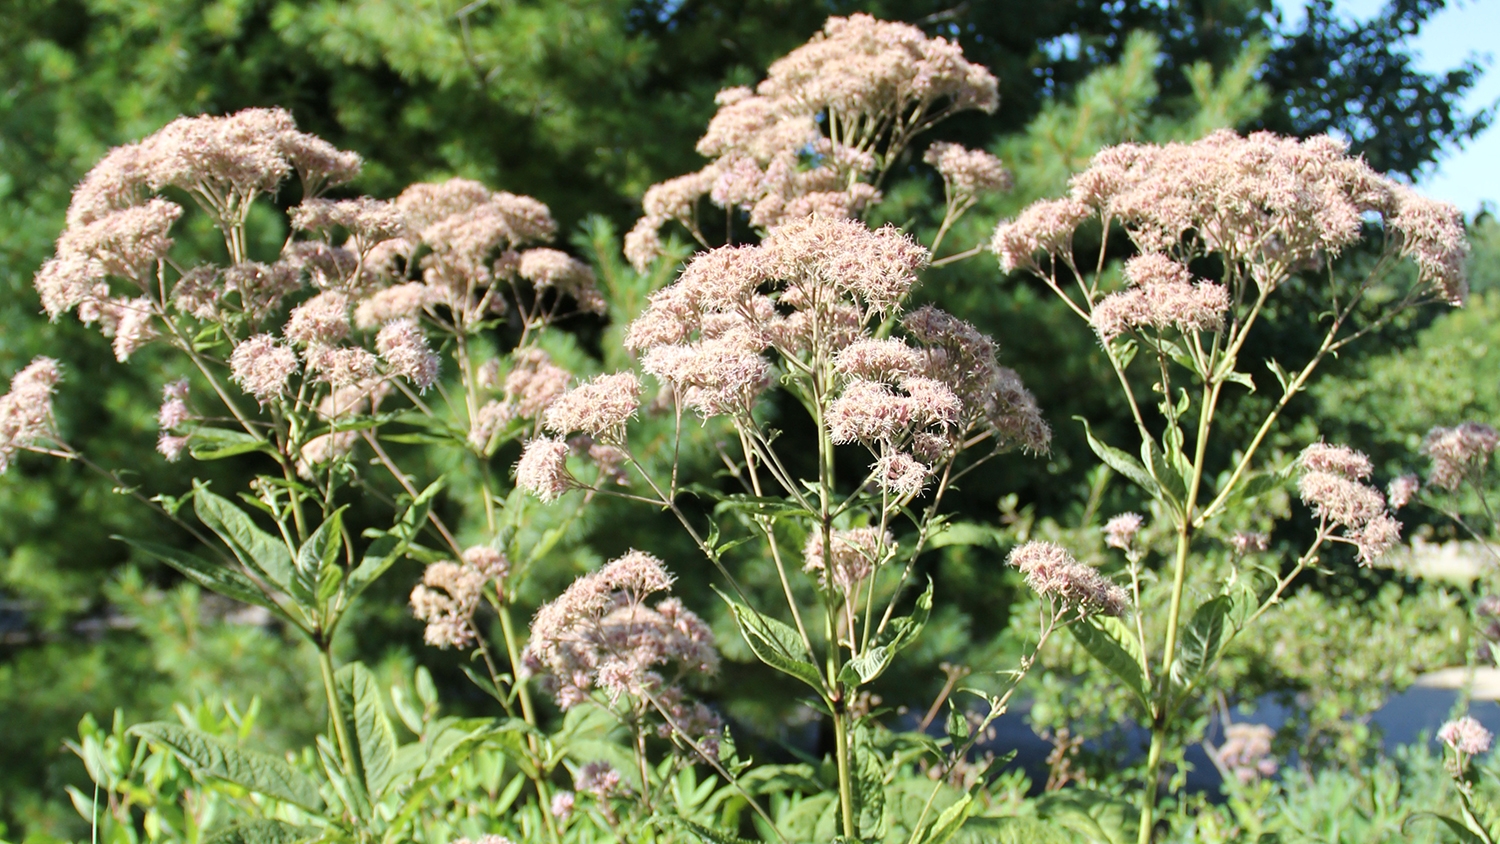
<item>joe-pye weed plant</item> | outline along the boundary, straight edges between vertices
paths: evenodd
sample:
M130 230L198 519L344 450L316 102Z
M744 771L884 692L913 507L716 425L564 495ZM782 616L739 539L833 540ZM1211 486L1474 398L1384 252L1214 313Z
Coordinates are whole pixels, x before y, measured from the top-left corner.
M546 246L556 227L542 203L463 180L412 186L394 200L320 198L357 175L358 159L299 131L280 110L180 119L146 140L111 152L79 185L56 256L36 277L45 309L101 325L123 363L146 342L175 348L193 375L164 385L159 448L168 460L253 455L263 469L237 502L200 484L180 497L136 495L193 534L211 557L130 539L203 586L266 609L316 646L330 718L315 747L289 759L243 749L231 736L245 721L150 724L90 735L78 749L106 797L117 840L133 840L141 811L151 836L196 840L227 815L239 823L207 834L251 840L451 840L458 826L530 840L729 840L752 828L766 840L948 842L986 808L987 765L970 757L1052 633L1066 625L1135 695L1152 734L1141 802L1140 841L1152 839L1161 768L1180 759L1181 725L1229 640L1269 611L1329 542L1349 543L1368 562L1400 535L1359 453L1315 443L1297 460L1298 488L1320 523L1309 550L1288 566L1266 556L1263 538L1234 532L1224 516L1292 471L1265 471L1257 455L1281 412L1323 360L1408 306L1462 299L1463 228L1455 212L1376 175L1334 141L1218 134L1194 144L1112 147L1074 181L1073 198L1036 205L997 230L992 247L1007 268L1035 271L1094 328L1130 402L1141 457L1089 438L1101 460L1144 488L1153 512L1112 520L1108 542L1127 556L1121 576L1109 577L1052 543L1025 543L1009 555L1043 607L1020 665L999 667L1001 692L981 692L977 726L953 705L944 738L887 730L867 688L918 638L939 596L916 576L919 558L951 529L942 507L952 488L1005 450L1046 451L1051 430L992 339L958 317L911 301L923 271L979 251L938 252L959 218L1010 178L993 155L936 142L923 155L944 180L944 212L931 244L861 222L917 137L953 112L996 108L996 79L946 40L858 15L832 19L816 38L776 63L758 87L726 89L700 146L706 168L651 188L624 251L641 274L601 292L588 265ZM692 697L720 663L708 625L669 592L672 568L648 549L630 551L574 582L521 629L513 613L520 584L602 495L666 511L701 550L748 647L763 663L800 681L834 733L830 778L742 759L717 712ZM428 564L409 601L429 644L471 652L474 678L503 718L437 718L435 700L390 702L415 740L401 743L371 671L334 664L333 638L357 597L404 555ZM1273 293L1295 286L1324 296L1323 341L1308 361L1269 364L1283 395L1226 467L1210 466L1215 413L1233 391L1255 386L1238 358ZM59 367L41 358L17 375L0 406L0 460L26 449L80 461L50 411ZM624 324L628 367L580 380L545 352L564 319L605 313ZM202 264L173 247L185 197L224 240L218 259ZM618 304L677 269L659 232L675 220L704 248L636 314ZM1335 271L1337 255L1374 231L1384 240L1376 269L1356 280ZM289 203L293 171L301 190L280 252L257 254L275 197ZM390 527L355 535L343 518L355 495L389 505ZM151 795L175 764L218 803L186 794L176 810ZM1108 240L1123 231L1139 253L1124 264L1125 289L1109 292ZM1194 569L1195 547L1230 541L1242 557L1229 571ZM1072 234L1093 219L1103 242L1088 273L1077 266ZM779 597L767 604L740 576L749 561L769 561ZM723 472L716 478L686 477L706 426ZM1416 259L1420 284L1391 293L1385 271L1400 257ZM419 478L422 448L457 466L444 478ZM523 442L511 489L499 452ZM470 515L461 529L439 516L438 500ZM563 715L551 720L535 692L546 691Z
M1353 546L1361 563L1370 563L1399 541L1400 529L1380 492L1367 484L1373 468L1366 457L1346 447L1314 442L1299 455L1294 466L1268 467L1259 452L1284 409L1306 386L1321 363L1406 309L1434 301L1461 305L1466 295L1462 264L1467 251L1462 219L1454 207L1427 199L1374 172L1331 137L1300 141L1263 134L1243 138L1224 130L1192 144L1120 145L1099 152L1088 169L1072 178L1070 197L1036 203L997 227L991 245L1005 270L1026 270L1042 279L1095 332L1128 402L1139 440L1133 454L1087 435L1099 459L1141 488L1152 509L1150 530L1137 514L1124 514L1107 525L1108 544L1123 551L1136 611L1130 623L1099 619L1073 628L1081 644L1130 690L1152 735L1145 763L1138 841L1152 840L1162 765L1180 761L1184 729L1222 652L1239 632L1267 615L1301 573L1322 563L1321 550L1331 542ZM1306 360L1262 362L1280 395L1247 442L1211 449L1216 415L1237 390L1255 390L1258 382L1240 355L1274 295L1294 291L1317 304L1308 322L1318 326L1323 338ZM1266 539L1228 521L1235 504L1251 501L1294 472L1298 491L1318 522L1310 546L1289 566L1265 556ZM1377 239L1374 265L1351 276L1338 258L1368 236ZM1123 286L1111 281L1107 258L1112 239L1123 235L1136 255L1123 264ZM1237 561L1216 571L1201 551L1208 542L1228 543ZM1394 263L1409 258L1417 264L1417 280L1403 289L1390 283ZM1097 257L1081 264L1073 240L1081 227L1099 240ZM1144 563L1158 546L1166 562L1160 577ZM1230 460L1210 465L1224 451Z

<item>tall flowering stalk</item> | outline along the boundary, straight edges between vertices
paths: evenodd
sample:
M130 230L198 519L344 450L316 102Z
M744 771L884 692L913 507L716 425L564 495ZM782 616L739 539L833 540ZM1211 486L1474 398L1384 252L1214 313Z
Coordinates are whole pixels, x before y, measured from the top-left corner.
M331 755L323 758L325 776L337 786L340 808L326 817L361 838L399 835L392 811L376 807L400 787L390 759L371 758L368 672L359 664L335 668L331 644L353 601L400 558L417 549L430 564L410 600L431 645L479 649L499 703L526 722L535 789L542 805L550 801L532 697L519 675L522 645L509 610L528 567L560 538L523 548L515 537L524 517L503 507L508 493L489 465L499 447L540 430L544 413L572 379L537 344L552 324L575 315L603 313L604 303L588 265L544 244L557 228L543 203L462 179L412 185L393 200L323 197L358 176L360 157L297 130L289 113L261 108L224 117L182 117L148 138L111 151L76 188L56 254L35 277L44 308L55 320L70 311L111 338L121 363L146 344L166 345L188 359L194 376L164 385L158 446L166 460L256 455L262 472L242 495L250 510L200 484L161 510L201 538L217 561L149 543L132 543L207 587L266 608L317 645L330 714ZM55 363L42 358L18 375L0 406L0 469L22 448L85 460L63 441L51 419L50 395L60 375ZM391 446L414 440L451 448L478 479L481 530L467 543L431 509L444 479L419 480ZM200 262L173 243L185 196L223 235L226 263ZM294 173L301 193L287 215L290 233L278 254L255 254L251 209L291 193ZM372 495L392 507L395 522L370 541L351 532L342 516L354 497ZM492 654L480 613L486 605L500 619L504 656ZM179 511L190 500L198 525Z
M674 419L679 439L692 416L725 421L738 442L722 455L740 492L721 496L715 520L705 523L681 507L684 484L674 459L661 469L632 449L623 431L637 411L640 382L625 372L576 387L555 402L544 423L557 438L583 432L622 451L629 487L579 479L558 439L540 436L528 445L517 467L518 482L548 501L574 491L630 498L671 511L729 586L725 598L756 656L816 690L834 724L842 825L849 836L866 835L877 821L862 813L855 744L868 725L850 710L860 688L878 678L921 631L931 607L931 586L919 595L910 614L900 615L916 561L942 527L940 505L951 486L1004 450L1045 451L1051 432L1014 372L997 364L995 343L970 325L931 306L904 308L928 251L894 229L871 230L857 221L813 217L780 224L756 246L726 246L697 255L630 326L626 341L663 394L650 405ZM1038 591L1055 598L1047 629L1084 615L1125 611L1124 593L1081 564L1065 559L1031 562L1016 560ZM735 528L749 529L775 567L785 604L777 614L753 606L732 569ZM781 449L763 411L769 392L780 386L814 423L816 448L804 457ZM806 605L793 585L799 573L814 585L817 601ZM553 626L539 615L535 631Z
M1254 588L1232 575L1185 616L1190 563L1211 537L1229 537L1233 526L1223 524L1232 505L1264 493L1279 476L1256 468L1262 445L1290 400L1303 390L1321 362L1408 308L1431 302L1463 303L1466 292L1462 266L1467 250L1461 217L1453 207L1427 199L1372 171L1338 141L1323 136L1300 142L1263 133L1245 137L1224 130L1195 143L1160 146L1127 144L1100 151L1088 169L1072 178L1069 197L1036 203L996 228L991 246L1005 270L1036 274L1094 331L1129 403L1139 441L1138 456L1088 437L1100 460L1142 488L1171 537L1163 598L1141 596L1142 607L1165 603L1166 619L1158 641L1144 623L1076 626L1082 644L1120 677L1140 702L1143 722L1152 728L1138 840L1145 844L1153 837L1159 776L1180 716L1206 681L1229 639L1269 610L1327 541L1352 544L1363 563L1375 559L1400 538L1382 493L1366 485L1370 463L1349 449L1316 444L1299 459L1299 491L1320 522L1315 543L1292 567ZM1265 362L1281 391L1273 407L1227 465L1211 465L1209 445L1220 404L1257 383L1241 365L1241 352L1276 293L1296 284L1317 299L1323 336L1314 353L1296 363ZM1347 279L1335 259L1370 235L1379 256L1369 273ZM1137 255L1124 263L1124 287L1111 287L1105 261L1116 237L1123 234ZM1074 234L1084 227L1100 236L1097 258L1081 265L1074 249ZM1416 263L1416 282L1391 293L1392 266L1405 257ZM1128 550L1133 593L1142 595L1142 550ZM1158 395L1155 408L1142 399Z

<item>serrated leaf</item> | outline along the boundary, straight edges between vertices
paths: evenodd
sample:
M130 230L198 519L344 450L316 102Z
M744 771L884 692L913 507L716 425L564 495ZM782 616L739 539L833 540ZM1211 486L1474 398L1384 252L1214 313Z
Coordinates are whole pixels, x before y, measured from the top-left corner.
M115 538L172 567L200 586L237 601L266 608L282 619L291 621L281 609L273 602L245 575L219 564L211 562L191 553L152 542L117 536Z
M1079 415L1073 418L1084 425L1087 441L1094 453L1109 467L1137 484L1154 496L1159 494L1159 487L1144 466L1135 458L1123 451L1103 443L1094 436L1087 420Z
M878 840L884 837L886 824L885 803L885 760L875 744L873 730L867 723L861 721L854 726L849 735L850 763L850 773L856 825L861 838Z
M1463 844L1486 844L1485 839L1469 828L1467 824L1455 818L1428 811L1413 812L1402 824L1402 830L1405 831L1412 821L1422 819L1430 819L1438 821L1445 825Z
M1224 380L1228 382L1238 383L1246 387L1252 393L1256 392L1256 387L1251 374L1236 370L1232 370L1224 376Z
M335 561L342 542L342 514L347 506L338 507L299 548L296 560L296 566L299 576L310 589L316 590L321 572Z
M356 662L345 666L336 673L336 685L340 698L340 707L348 716L358 748L360 765L363 772L366 792L377 802L384 794L396 773L396 741L393 729L386 714L379 686L371 672L361 663Z
M746 839L743 839L729 833L713 829L683 818L675 818L673 819L705 844L756 844Z
M1211 668L1222 645L1226 628L1226 618L1232 606L1231 600L1225 596L1219 596L1205 602L1197 608L1188 624L1183 628L1178 658L1173 662L1172 675L1174 682L1185 685L1193 683L1205 672Z
M960 710L950 699L949 704L949 711L946 719L945 730L951 744L954 749L961 747L970 737L970 725L965 713Z
M917 600L912 614L894 618L869 647L845 663L839 674L839 681L848 685L859 685L871 682L882 674L890 665L896 655L915 641L929 618L932 606L933 586L929 579L927 587Z
M1069 630L1082 647L1126 685L1146 710L1150 711L1149 697L1144 682L1144 673L1138 644L1129 629L1119 619L1106 616L1094 616L1070 625Z
M201 483L195 483L194 508L198 518L224 541L245 566L263 576L272 584L305 601L312 597L311 592L296 581L291 554L282 540L260 529L247 514L231 501L215 494Z
M317 838L321 833L316 829L295 825L278 820L261 818L236 822L210 833L202 840L204 844L296 844Z
M128 732L169 750L198 775L227 781L257 793L291 803L313 812L319 812L325 807L315 782L279 757L236 747L208 734L182 726L165 722L150 722L132 726Z
M795 629L783 622L765 615L734 600L720 590L719 595L729 606L744 639L758 658L764 663L804 682L822 693L824 679Z

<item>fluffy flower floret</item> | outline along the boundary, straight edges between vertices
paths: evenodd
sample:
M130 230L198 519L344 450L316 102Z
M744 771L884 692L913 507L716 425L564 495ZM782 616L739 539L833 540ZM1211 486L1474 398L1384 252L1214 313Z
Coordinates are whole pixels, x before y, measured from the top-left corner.
M1297 484L1300 496L1324 522L1343 528L1343 535L1332 538L1356 546L1361 563L1372 563L1399 542L1401 525L1389 515L1384 495L1361 481L1372 472L1367 456L1346 447L1315 443L1304 450L1297 460L1302 473Z
M935 142L929 146L923 160L936 168L943 178L951 200L960 201L973 198L985 193L1009 191L1012 184L1011 175L997 157L981 150L969 150L957 144L945 142Z
M1038 251L1053 255L1071 247L1073 233L1083 221L1092 216L1092 208L1073 200L1062 199L1037 202L1028 207L1014 220L1001 221L992 235L990 246L1006 272L1035 266L1035 256Z
M333 345L347 337L350 329L349 316L349 299L345 293L335 290L326 290L293 309L283 333L287 340L300 345L315 343Z
M39 356L12 378L9 392L0 399L0 474L5 471L17 450L30 447L52 433L53 394L60 377L57 361Z
M1493 734L1470 715L1443 723L1437 734L1437 739L1463 756L1471 756L1487 752L1492 746Z
M713 675L720 661L707 625L678 601L667 597L652 607L645 602L650 595L670 589L672 580L659 559L639 551L633 551L576 580L561 596L540 608L532 622L532 637L522 657L524 669L541 677L543 686L555 696L560 707L567 709L587 699L592 689L602 689L615 701L623 694L638 696L657 694L687 675ZM664 668L672 670L670 679L662 674Z
M1101 339L1108 341L1132 329L1148 326L1161 330L1171 327L1183 332L1219 330L1230 304L1228 291L1221 285L1211 282L1192 282L1187 267L1159 253L1148 253L1126 261L1125 276L1133 286L1128 290L1108 295L1096 305L1090 320Z
M1490 426L1472 422L1465 422L1453 427L1433 427L1425 437L1422 450L1433 462L1427 481L1434 486L1448 490L1455 490L1475 473L1482 470L1500 442L1500 435Z
M627 372L598 376L565 393L550 404L544 416L544 427L551 432L561 435L582 431L599 440L616 444L623 442L628 421L635 416L639 406L641 384L633 372Z
M486 585L494 583L498 586L510 569L508 561L503 554L488 546L474 546L465 551L461 562L441 561L427 565L421 584L413 589L410 600L414 615L426 623L424 638L429 645L444 648L466 648L474 642L473 616L478 608Z
M290 349L278 344L275 338L267 333L250 337L236 346L230 358L231 377L263 405L285 392L288 380L298 369L297 355Z
M582 486L569 472L566 465L569 448L564 441L548 437L538 437L526 445L516 466L515 474L517 486L530 492L545 502L555 501L568 491Z
M1102 576L1094 569L1077 561L1064 548L1052 542L1030 541L1013 549L1006 562L1023 572L1028 586L1041 596L1055 602L1061 609L1081 615L1100 614L1119 617L1125 614L1129 606L1127 591Z
M772 231L763 243L773 274L792 283L831 288L855 297L878 311L888 312L904 299L917 282L916 273L927 265L931 254L908 236L889 226L873 231L857 221L812 217L786 222Z
M1130 550L1144 523L1143 517L1136 513L1123 513L1113 517L1104 525L1105 544L1110 547L1125 550Z
M438 356L432 352L425 337L415 319L401 318L387 324L377 333L376 344L377 352L393 374L403 377L424 391L436 382L440 366Z

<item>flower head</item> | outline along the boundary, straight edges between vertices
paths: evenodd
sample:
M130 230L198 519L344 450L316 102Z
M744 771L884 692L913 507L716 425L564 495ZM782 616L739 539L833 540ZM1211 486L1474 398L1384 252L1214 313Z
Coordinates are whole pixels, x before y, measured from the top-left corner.
M1130 550L1144 523L1143 517L1136 513L1124 513L1113 517L1103 527L1106 545L1110 547L1125 550Z
M1492 733L1470 715L1443 723L1438 733L1438 739L1457 752L1466 756L1471 756L1486 752L1491 748L1493 737Z
M440 366L439 358L431 350L425 337L415 319L401 318L387 323L379 332L376 339L377 351L392 373L405 378L424 391L436 382Z
M290 349L278 344L275 338L268 334L260 334L251 337L237 345L231 355L230 362L232 378L263 405L285 392L288 380L298 369L297 355Z
M561 435L582 431L595 438L614 443L623 442L626 425L638 410L641 385L634 373L628 372L599 376L560 396L549 405L544 415L544 425L549 431Z
M1421 449L1433 461L1427 482L1442 489L1454 490L1473 473L1482 470L1500 442L1500 435L1490 426L1472 422L1465 422L1453 427L1435 427L1429 431Z
M1030 541L1013 549L1006 562L1023 572L1028 586L1043 597L1057 602L1062 608L1082 614L1098 613L1111 616L1123 616L1128 608L1128 596L1124 589L1106 579L1094 569L1077 561L1064 549L1055 543L1040 541Z
M516 466L516 482L518 487L529 491L545 502L554 501L570 490L581 486L567 470L566 461L569 450L566 442L548 437L539 437L526 445Z

